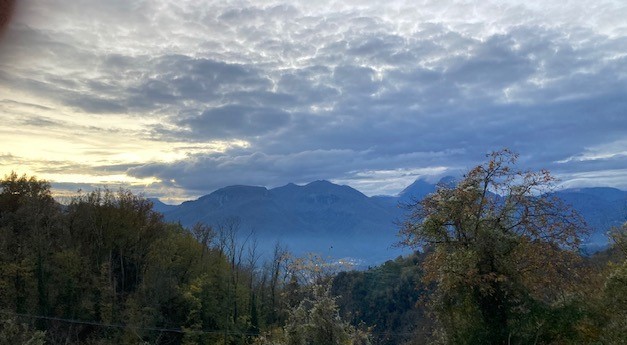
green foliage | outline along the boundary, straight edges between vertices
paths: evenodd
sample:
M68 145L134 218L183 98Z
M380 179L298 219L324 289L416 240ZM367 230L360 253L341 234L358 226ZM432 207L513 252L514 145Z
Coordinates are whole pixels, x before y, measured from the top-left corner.
M256 309L250 306L252 290L259 288L253 284L254 267L246 267L234 258L243 252L233 241L230 251L224 251L211 227L198 225L188 232L179 225L164 223L161 215L153 211L149 201L128 191L98 190L80 195L63 209L52 199L49 183L13 173L0 182L0 304L11 312L35 315L37 327L47 330L45 337L49 344L66 343L166 344L187 343L212 344L217 343L242 344L247 342L252 317L247 313Z
M567 249L577 249L579 237L585 230L585 225L579 216L548 195L554 180L547 171L533 172L515 170L516 155L507 150L489 154L489 161L469 171L456 187L440 186L437 191L414 206L412 214L402 228L406 244L430 250L423 265L425 272L425 283L434 285L434 290L430 298L430 308L437 321L438 329L435 335L439 342L453 344L517 344L532 343L540 338L548 342L560 340L553 335L552 322L566 293L579 256Z
M417 206L403 229L407 244L423 248L425 253L395 260L362 272L342 272L342 268L315 255L296 259L279 245L261 270L253 246L237 237L238 222L234 219L214 227L198 224L188 231L177 224L165 223L148 200L127 191L98 190L80 195L63 208L52 199L49 183L13 173L0 180L0 304L6 317L0 329L0 344L146 344L257 344L296 345L369 344L372 338L378 344L424 344L430 331L430 342L461 344L567 344L574 343L625 344L627 300L626 225L614 230L615 245L607 259L582 260L571 249L576 248L581 223L575 214L565 214L563 206L539 193L552 179L548 173L514 172L515 155L507 151L493 154L489 162L470 171L457 188L442 188ZM430 315L421 309L426 300ZM32 324L19 324L15 318L28 321Z
M620 250L623 256L623 261L615 264L610 264L610 272L604 284L602 298L604 308L605 307L607 318L602 330L601 335L602 339L611 344L627 344L627 223L621 227L613 229L612 236L615 242L615 246Z
M48 262L44 259L55 246L59 232L59 221L60 209L51 197L50 186L46 181L40 181L33 177L19 176L14 172L0 181L0 262L4 263L0 267L0 286L3 286L1 298L7 303L2 305L18 312L24 312L33 307L33 303L37 303L42 313L48 312L49 302L47 298L47 287L50 274Z
M627 222L620 227L613 228L611 232L610 231L610 236L614 243L614 247L622 254L623 259L627 258Z
M409 343L413 338L424 338L423 332L427 325L428 321L424 316L420 301L424 296L425 289L422 285L421 255L415 254L408 257L401 257L386 262L380 266L363 271L341 272L333 279L332 294L337 296L337 303L343 317L355 325L363 323L372 327L372 336L376 344L392 345Z
M370 344L370 338L367 332L360 331L346 322L340 317L338 308L335 299L330 295L328 286L315 284L310 287L312 291L312 296L304 299L295 307L289 311L289 317L284 329L285 335L285 345L365 345Z
M313 299L304 299L297 308L291 310L287 325L285 326L286 340L286 345L317 344L325 344L332 345L347 344L349 339L349 332L346 324L344 324L340 318L334 299L330 297L328 291L320 286L314 286Z
M20 323L15 318L8 318L0 320L0 345L15 345L19 344L24 345L41 345L45 344L45 332L33 330L28 324Z
M603 300L608 312L609 317L602 331L602 338L612 344L627 344L627 260L621 264L616 266L606 281L605 288L603 292Z

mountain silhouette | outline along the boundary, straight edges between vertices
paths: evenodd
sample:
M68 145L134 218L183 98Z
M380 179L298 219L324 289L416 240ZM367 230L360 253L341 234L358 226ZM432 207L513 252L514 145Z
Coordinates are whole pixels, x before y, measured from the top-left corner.
M438 186L452 187L457 181L448 175L435 184L419 178L396 196L377 196L369 197L351 187L322 180L303 185L290 184L272 189L263 187L238 185L226 187L192 201L188 201L177 206L167 205L153 198L154 209L164 214L166 220L179 222L187 228L200 221L217 229L230 220L237 219L239 237L243 239L254 236L260 252L270 253L275 243L280 242L296 255L314 252L335 259L348 258L365 265L376 264L410 251L395 246L400 239L397 235L398 225L407 210L403 205L413 204L436 190ZM613 226L618 226L627 220L627 192L612 188L589 188L567 189L553 193L583 215L593 231L585 243L588 250L595 251L608 245L607 231Z

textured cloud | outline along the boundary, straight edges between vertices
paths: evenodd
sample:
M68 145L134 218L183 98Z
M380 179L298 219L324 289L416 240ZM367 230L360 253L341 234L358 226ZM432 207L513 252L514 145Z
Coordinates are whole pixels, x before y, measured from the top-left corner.
M317 150L315 151L306 151L290 154L279 154L269 155L262 153L231 155L199 155L192 158L168 164L150 164L129 169L130 174L138 178L157 177L170 186L201 193L207 189L216 189L234 183L230 174L237 173L237 177L253 185L278 186L284 184L286 180L301 183L332 177L337 181L345 181L362 180L371 182L390 165L411 165L414 161L423 164L433 164L434 167L410 169L411 173L407 173L408 169L395 172L401 177L413 176L413 179L430 174L440 175L448 169L434 165L451 155L461 156L464 152L428 152L382 157L369 152L360 152L349 150ZM373 186L373 190L389 192L389 184L396 181L387 182L380 180L378 188ZM348 165L356 170L350 171L345 170ZM181 170L192 172L187 174L180 174ZM388 175L394 172L388 171Z
M0 87L11 91L0 101L0 110L23 135L10 138L27 142L26 135L50 140L57 148L53 160L79 162L74 149L63 155L63 140L76 147L72 131L83 131L91 137L80 139L91 153L83 173L97 176L106 164L130 179L155 179L154 189L196 195L230 184L276 185L322 179L341 181L364 188L366 193L393 193L410 176L460 172L480 161L486 152L507 146L521 153L522 164L534 168L550 168L562 177L566 185L606 183L627 189L627 181L615 173L625 165L627 65L627 10L620 2L602 1L591 4L569 1L554 5L541 2L493 2L429 1L418 6L396 1L309 2L255 1L196 2L192 1L25 1L19 6L15 20L0 47ZM42 158L7 149L3 153L37 160L40 170Z

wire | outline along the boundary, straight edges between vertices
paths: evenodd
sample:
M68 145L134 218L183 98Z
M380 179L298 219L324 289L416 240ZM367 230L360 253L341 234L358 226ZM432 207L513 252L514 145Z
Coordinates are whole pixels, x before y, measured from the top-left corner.
M261 334L257 333L236 331L214 330L195 330L189 329L185 330L180 328L163 328L142 326L144 327L121 324L100 323L102 322L80 320L38 315L19 313L4 311L0 311L0 314L36 319L41 319L75 324L79 324L103 327L136 330L145 330L149 331L170 333L189 334L217 334L222 335L224 334L231 335L257 336ZM412 332L389 332L384 331L380 332L368 332L368 334L378 336L410 336L416 334Z
M127 325L123 324L114 324L91 321L54 317L48 316L19 313L4 311L0 311L1 314L34 319L39 319L63 322L67 323L87 325L111 328L115 328L137 330L143 330L159 332L187 334L216 334L239 335L245 335L254 336L259 334L248 332L231 331L217 330L194 330L192 329L186 330L179 328L165 328Z

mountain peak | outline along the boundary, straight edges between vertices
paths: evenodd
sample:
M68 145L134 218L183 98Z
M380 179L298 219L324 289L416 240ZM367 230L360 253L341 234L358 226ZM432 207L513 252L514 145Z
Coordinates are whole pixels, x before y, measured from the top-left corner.
M307 184L306 186L339 186L327 180L317 180Z
M442 186L448 188L454 188L458 183L459 182L458 179L452 176L448 175L443 177L438 181L436 185L438 186Z
M454 187L458 182L456 178L452 176L444 176L436 183L430 183L423 177L418 178L414 182L399 193L398 196L401 200L406 202L409 201L421 200L427 195L435 192L438 186L450 188Z
M168 211L175 208L177 206L173 205L170 205L163 203L160 199L156 198L148 198L149 201L152 202L154 211L163 213L164 212Z
M401 191L398 195L401 200L405 201L418 200L423 199L427 195L436 191L436 185L428 182L422 177L416 179L413 183Z
M365 195L359 191L347 185L342 185L336 184L327 180L317 180L306 185L303 187L307 190L315 192L330 193L348 194L363 197L365 197Z

